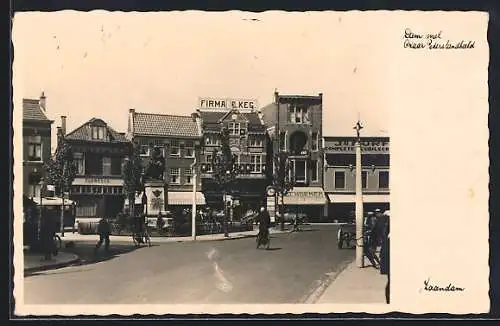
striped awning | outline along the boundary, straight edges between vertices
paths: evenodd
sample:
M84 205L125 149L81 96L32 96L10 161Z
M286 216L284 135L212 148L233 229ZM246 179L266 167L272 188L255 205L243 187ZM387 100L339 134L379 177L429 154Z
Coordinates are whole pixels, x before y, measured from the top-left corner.
M294 187L284 198L284 205L324 205L328 203L325 193L321 187Z
M390 195L388 194L363 194L363 202L366 203L389 203L390 201ZM331 203L355 203L356 199L356 198L355 194L328 194L328 197Z
M192 205L193 194L190 190L186 192L168 192L168 204L171 205ZM200 192L196 192L196 205L206 205L206 202L204 194Z

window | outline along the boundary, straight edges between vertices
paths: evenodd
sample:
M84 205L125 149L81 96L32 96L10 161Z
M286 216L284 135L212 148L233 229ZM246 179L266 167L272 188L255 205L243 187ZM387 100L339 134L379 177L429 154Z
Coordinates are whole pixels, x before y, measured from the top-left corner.
M263 142L261 137L257 136L250 136L249 138L249 142L250 142L249 146L254 147L261 147L263 146Z
M193 180L192 179L192 169L190 168L185 168L184 172L185 182L187 184L192 184Z
M368 174L368 172L366 171L362 171L362 176L361 174L362 180L362 188L365 189L367 188Z
M279 138L280 146L280 150L285 151L286 151L286 136L287 136L286 132L280 132L280 140Z
M85 173L85 164L84 157L83 153L74 153L74 162L76 167L77 173L77 175L84 175Z
M102 160L103 167L102 169L103 173L102 174L106 176L110 176L111 174L111 158L109 157L103 157Z
M205 143L206 145L215 146L219 145L219 137L217 135L213 134L209 134L205 136Z
M306 182L306 161L304 160L293 160L292 169L292 175L294 179L295 182L302 182L302 183Z
M150 149L149 145L141 145L140 148L140 156L144 157L148 157L150 154Z
M115 175L115 176L123 174L122 173L122 158L117 156L115 156L111 158L111 175Z
M290 123L299 124L307 124L309 123L308 110L306 107L300 107L290 106L289 109L289 121Z
M232 122L233 123L229 123L229 129L230 135L240 135L240 123L236 123Z
M313 151L317 151L319 146L318 145L318 133L313 131L311 139L312 138L311 150Z
M254 173L261 173L262 171L262 156L260 155L251 155L250 160L251 158L251 172Z
M387 171L380 171L379 174L379 188L382 189L388 189L389 187L389 172Z
M185 147L186 145L186 157L190 158L194 157L194 142L192 141L187 141Z
M42 144L41 137L39 136L31 136L33 137L28 137L28 160L31 161L42 161Z
M345 172L343 171L335 171L334 174L334 185L335 189L345 189Z
M311 181L316 182L318 181L318 161L316 160L314 160L312 161L311 162L312 169L311 174Z
M105 127L103 126L92 126L92 139L98 140L102 140L105 139Z
M212 165L212 156L213 158L212 154L208 154L206 155L205 155L207 166L207 170L205 171L209 173L213 172Z
M170 155L173 156L179 156L180 154L180 149L179 140L175 139L171 141L171 146Z
M88 175L102 175L103 173L103 157L96 153L87 152L85 158L85 174Z
M170 183L173 184L180 184L180 169L178 168L170 168Z

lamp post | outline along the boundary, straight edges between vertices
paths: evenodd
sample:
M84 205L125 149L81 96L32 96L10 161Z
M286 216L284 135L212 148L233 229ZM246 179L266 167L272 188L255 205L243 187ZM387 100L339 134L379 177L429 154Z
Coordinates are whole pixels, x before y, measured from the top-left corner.
M356 130L357 134L355 145L356 161L356 175L355 179L356 191L355 212L356 220L356 262L358 267L363 268L364 266L364 257L363 250L364 246L363 225L363 208L362 185L362 171L361 152L360 135L360 131L363 127L359 119L354 128L352 128Z
M193 240L196 240L196 202L197 182L197 174L196 170L197 166L197 157L195 153L194 161L191 165L192 175L193 173L193 177L192 184L193 182L192 197L192 229L191 231Z

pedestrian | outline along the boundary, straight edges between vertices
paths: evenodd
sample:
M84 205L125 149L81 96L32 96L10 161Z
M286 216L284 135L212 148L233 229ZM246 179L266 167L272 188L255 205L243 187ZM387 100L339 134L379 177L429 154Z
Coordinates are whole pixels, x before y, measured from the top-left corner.
M165 222L162 216L161 212L159 212L156 223L157 227L158 233L161 234L163 233L163 229L165 224Z
M106 217L104 217L99 221L98 228L99 240L95 248L95 253L97 253L97 251L101 246L104 241L105 247L105 251L108 252L109 250L110 240L109 235L110 237L111 230L110 225Z
M270 216L268 212L264 206L263 205L260 209L259 217L258 222L259 220L259 237L263 236L268 237L269 235L269 228L271 223L270 218Z
M43 254L44 255L43 260L50 260L52 255L52 254L57 255L54 240L56 229L55 222L52 216L45 216L41 221L40 236L40 243Z
M389 211L384 214L386 216L383 235L382 239L382 243L380 255L380 259L381 263L380 268L380 273L383 275L387 275L387 281L385 289L385 293L386 303L389 304L390 302L390 243L390 238L389 229L390 231L389 224L390 224Z
M364 227L365 228L364 235L363 250L364 254L368 259L373 267L378 268L380 265L380 261L376 254L376 236L374 232L374 217L373 212L368 212L367 216L365 220Z

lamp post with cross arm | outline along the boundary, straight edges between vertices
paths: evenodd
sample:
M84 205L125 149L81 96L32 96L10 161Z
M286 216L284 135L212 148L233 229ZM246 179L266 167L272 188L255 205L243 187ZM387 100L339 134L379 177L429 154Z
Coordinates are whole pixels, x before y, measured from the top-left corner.
M356 262L357 266L361 268L364 267L364 261L363 248L364 244L363 231L363 206L362 183L362 177L361 146L361 141L360 132L363 127L359 119L353 129L357 130L356 131L356 138L355 142L356 172L355 182L356 190L355 211L356 223Z

